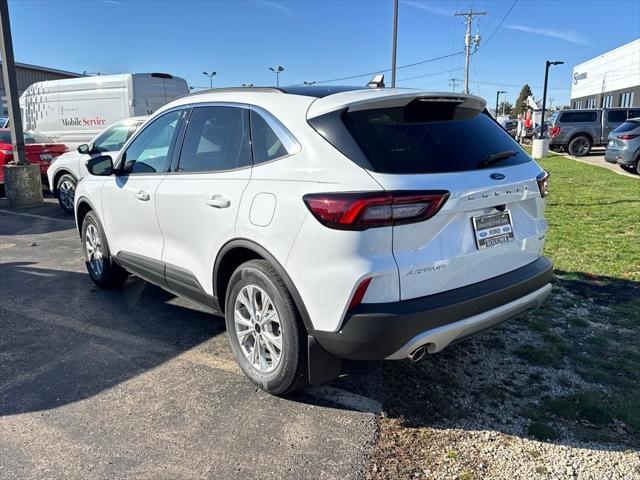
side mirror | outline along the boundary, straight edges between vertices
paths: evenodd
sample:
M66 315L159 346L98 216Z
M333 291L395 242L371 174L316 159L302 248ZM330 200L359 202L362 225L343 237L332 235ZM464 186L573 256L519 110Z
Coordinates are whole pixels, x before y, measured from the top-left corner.
M86 165L87 169L91 175L100 176L108 176L114 174L113 162L112 158L106 154L102 156L95 157L86 161Z
M81 154L88 154L90 153L90 149L88 144L82 144L77 147L77 151Z

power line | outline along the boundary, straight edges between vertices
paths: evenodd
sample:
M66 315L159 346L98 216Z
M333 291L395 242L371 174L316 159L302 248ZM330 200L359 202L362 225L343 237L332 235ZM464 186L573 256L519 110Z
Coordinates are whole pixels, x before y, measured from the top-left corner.
M382 73L390 72L392 69L382 69L376 71L354 75L325 80L317 81L316 80L316 84L330 83L339 81L348 80L369 76ZM396 67L396 70L407 68L432 62L455 56L462 55L464 52L461 51L441 56L408 64ZM299 83L292 86L304 85Z
M483 46L487 46L486 45L502 25L518 1L519 0L514 0L513 2L497 26L489 36L486 41L485 41Z
M402 82L417 79L435 76L440 75L446 73L463 70L462 66L461 68L456 68L425 74L415 76L401 79L398 79L398 82Z

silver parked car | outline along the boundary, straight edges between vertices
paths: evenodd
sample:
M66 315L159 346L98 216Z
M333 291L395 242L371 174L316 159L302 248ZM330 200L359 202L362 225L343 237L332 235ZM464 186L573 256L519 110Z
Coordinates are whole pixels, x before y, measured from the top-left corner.
M608 138L608 142L605 154L605 160L610 163L615 163L620 165L624 169L628 171L633 171L640 174L640 117L629 119L622 124L611 133Z

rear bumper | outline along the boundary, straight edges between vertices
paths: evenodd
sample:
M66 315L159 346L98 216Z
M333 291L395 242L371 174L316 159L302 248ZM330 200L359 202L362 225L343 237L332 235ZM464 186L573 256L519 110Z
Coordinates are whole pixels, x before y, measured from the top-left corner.
M340 358L362 360L401 359L420 346L427 345L429 352L435 352L452 343L492 327L542 303L551 290L552 262L544 256L532 263L513 271L485 281L434 295L399 302L376 304L362 304L350 313L337 333L316 331L313 335L321 346L329 353Z

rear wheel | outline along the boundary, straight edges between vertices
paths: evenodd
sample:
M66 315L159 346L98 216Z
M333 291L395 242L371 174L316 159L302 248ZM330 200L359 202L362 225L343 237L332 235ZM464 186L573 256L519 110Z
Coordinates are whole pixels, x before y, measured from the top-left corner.
M283 281L272 266L266 260L251 260L241 265L231 277L227 291L225 306L226 325L232 350L236 360L247 377L254 383L269 393L277 395L289 393L298 389L305 385L306 381L307 356L305 331L294 303Z
M579 157L587 154L590 152L592 144L591 140L587 137L583 135L580 135L573 138L568 145L568 152L570 155Z
M99 286L103 288L116 288L121 286L126 280L128 273L121 267L113 262L105 234L97 217L94 212L88 212L84 218L82 226L82 240L86 266L91 279Z
M74 213L74 205L75 193L77 182L75 178L68 174L63 174L58 180L56 187L57 194L59 203L61 207L66 213Z

